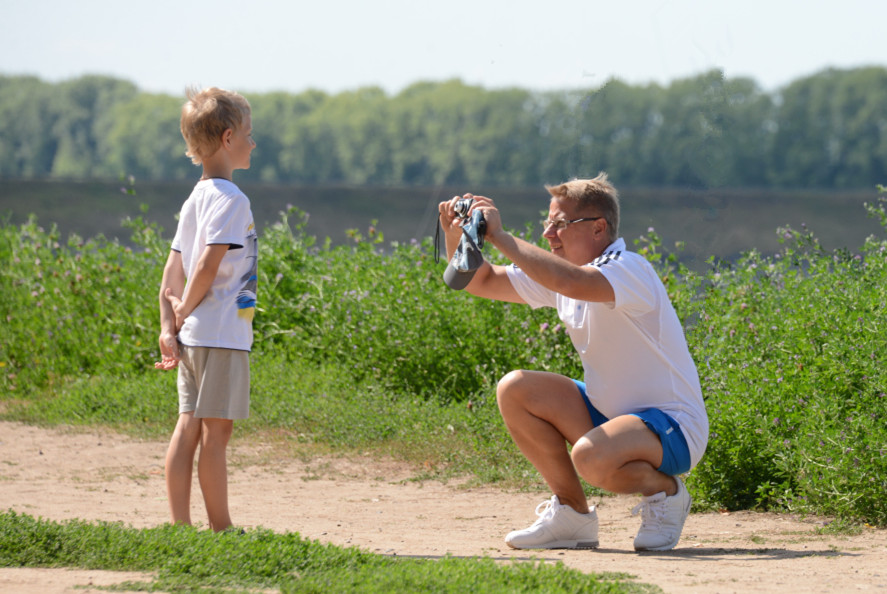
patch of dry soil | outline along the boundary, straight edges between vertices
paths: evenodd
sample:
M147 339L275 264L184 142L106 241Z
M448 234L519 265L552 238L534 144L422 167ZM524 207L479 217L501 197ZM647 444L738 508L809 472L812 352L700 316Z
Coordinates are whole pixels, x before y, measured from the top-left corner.
M629 513L639 499L631 496L606 497L597 502L601 521L600 549L589 551L516 551L503 544L505 533L535 521L534 507L550 494L505 492L492 488L467 488L430 481L409 481L414 472L402 465L366 459L325 459L306 462L278 455L272 446L235 441L231 446L229 488L231 515L237 525L300 533L303 537L382 554L434 558L446 555L514 560L541 559L561 563L585 572L623 572L671 593L790 592L794 593L866 591L887 592L887 529L866 528L858 535L818 535L822 519L754 512L690 514L680 542L672 552L637 554L631 545L640 520ZM139 441L113 433L40 428L0 421L0 508L54 520L73 519L119 521L138 528L159 525L168 518L163 472L165 442ZM0 591L24 594L97 593L94 587L134 580L151 580L147 575L63 569L0 568ZM202 498L195 477L192 518L205 522Z

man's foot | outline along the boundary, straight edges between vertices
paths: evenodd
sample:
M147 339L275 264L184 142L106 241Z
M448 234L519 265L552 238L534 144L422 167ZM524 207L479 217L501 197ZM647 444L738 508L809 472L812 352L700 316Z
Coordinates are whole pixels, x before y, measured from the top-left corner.
M529 528L510 532L505 539L506 545L518 549L553 549L557 548L574 549L598 548L598 518L594 506L588 514L580 514L568 506L560 504L556 495L536 506L536 513L539 517Z
M677 484L677 493L672 496L666 496L664 491L651 496L643 497L642 501L632 511L633 516L642 511L642 524L634 542L634 548L638 551L663 551L670 550L676 546L680 538L684 523L690 510L691 498L679 477L674 477Z

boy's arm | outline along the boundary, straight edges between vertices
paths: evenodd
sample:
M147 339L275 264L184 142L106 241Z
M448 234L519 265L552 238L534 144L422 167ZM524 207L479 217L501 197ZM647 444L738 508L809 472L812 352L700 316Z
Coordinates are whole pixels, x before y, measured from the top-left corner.
M160 319L161 330L159 340L161 355L161 361L155 363L155 368L162 369L173 369L178 365L179 357L177 338L176 316L171 303L167 297L167 293L180 296L184 290L186 280L180 252L171 250L164 268L159 295Z
M215 244L206 246L198 261L193 275L188 281L181 299L177 296L181 294L174 291L167 291L166 298L171 305L175 315L175 325L176 331L180 330L185 320L196 308L204 298L215 280L221 261L229 249L229 244Z

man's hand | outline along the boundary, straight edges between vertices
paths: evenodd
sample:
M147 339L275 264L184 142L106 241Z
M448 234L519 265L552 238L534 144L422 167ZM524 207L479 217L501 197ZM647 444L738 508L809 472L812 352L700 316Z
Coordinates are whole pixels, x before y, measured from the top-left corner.
M457 215L454 207L456 203L462 197L456 196L449 200L439 203L439 216L440 224L444 232L449 235L456 230L459 230L461 226L461 220ZM458 235L461 236L461 230Z
M470 199L474 201L469 211L468 215L475 210L479 210L483 212L486 223L486 236L503 231L501 220L498 209L490 198L467 193L462 196L456 196L439 204L440 222L444 232L457 238L461 238L461 228L465 220L456 214L455 206L458 201L465 199ZM459 233L454 232L459 229Z
M165 370L175 369L179 363L180 357L176 335L168 332L163 332L160 336L159 341L161 356L161 361L154 363L156 369Z
M503 227L500 214L492 199L482 196L466 194L466 197L473 198L474 202L471 207L469 213L479 209L483 213L486 224L486 237L495 244L495 237L503 231Z

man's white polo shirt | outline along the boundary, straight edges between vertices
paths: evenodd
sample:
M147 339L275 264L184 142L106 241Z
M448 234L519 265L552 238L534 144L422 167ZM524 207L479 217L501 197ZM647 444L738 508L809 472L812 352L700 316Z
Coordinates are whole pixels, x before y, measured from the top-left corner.
M665 288L652 266L640 255L626 250L625 242L621 237L608 247L600 257L586 265L596 267L612 285L616 300L608 303L589 302L568 298L542 286L513 264L507 267L507 275L517 292L531 308L554 307L567 330L583 364L587 394L592 404L606 417L611 418L655 407L668 414L680 424L689 448L692 467L697 464L706 448L709 427L696 366L691 357L682 328Z

